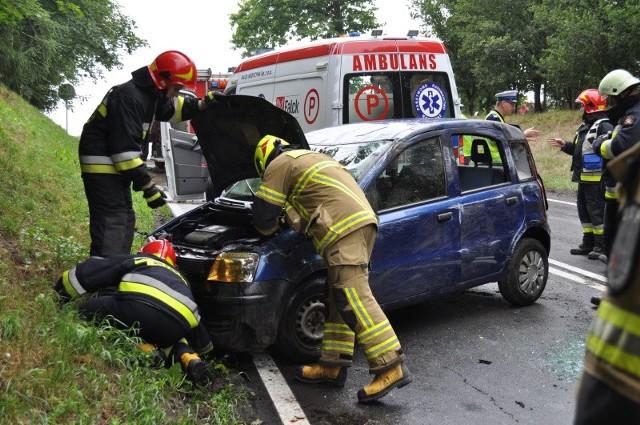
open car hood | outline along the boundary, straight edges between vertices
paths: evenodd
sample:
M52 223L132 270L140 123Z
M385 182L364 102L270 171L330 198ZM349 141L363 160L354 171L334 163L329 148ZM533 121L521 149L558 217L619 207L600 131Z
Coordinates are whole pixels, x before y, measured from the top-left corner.
M292 144L296 144L305 149L309 148L306 138L296 118L263 98L241 95L231 95L216 101L209 110L191 120L207 163L216 197L229 185L237 181L258 176L253 162L255 147L264 136L270 134L281 138Z

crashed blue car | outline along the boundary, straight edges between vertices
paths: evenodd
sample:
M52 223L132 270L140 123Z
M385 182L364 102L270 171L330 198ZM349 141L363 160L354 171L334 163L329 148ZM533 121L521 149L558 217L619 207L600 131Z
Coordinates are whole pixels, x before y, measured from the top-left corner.
M370 286L381 307L387 311L497 281L501 295L514 306L532 305L541 295L547 282L550 241L545 190L521 129L492 121L453 119L416 119L367 122L344 125L303 134L294 118L263 99L245 96L230 96L230 100L192 122L197 136L172 133L169 150L173 153L169 187L176 188L206 183L210 200L155 230L149 238L169 238L176 249L178 268L187 276L215 345L227 351L256 352L272 346L295 361L308 362L318 358L325 314L326 267L306 237L285 227L272 238L262 238L252 226L251 203L259 182L252 163L254 146L264 134L273 134L289 141L330 155L346 167L366 193L379 218L379 230L370 265ZM174 159L192 155L193 162Z

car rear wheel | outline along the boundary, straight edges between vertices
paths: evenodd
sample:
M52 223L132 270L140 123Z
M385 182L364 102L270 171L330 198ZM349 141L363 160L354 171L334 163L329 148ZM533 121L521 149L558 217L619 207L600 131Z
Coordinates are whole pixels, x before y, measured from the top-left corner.
M529 238L524 238L518 243L510 261L506 278L498 282L500 293L506 301L516 306L525 306L533 304L541 295L546 285L548 274L548 254L543 246L539 241Z
M275 347L279 353L297 362L308 363L317 361L319 357L325 319L326 285L324 278L313 278L297 286L292 294L282 315L279 327L277 341Z

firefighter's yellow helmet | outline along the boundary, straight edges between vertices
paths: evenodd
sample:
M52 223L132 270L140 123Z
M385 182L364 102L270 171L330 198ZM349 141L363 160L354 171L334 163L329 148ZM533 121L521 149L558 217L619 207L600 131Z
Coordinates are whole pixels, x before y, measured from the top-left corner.
M254 155L254 164L259 176L262 177L268 164L276 155L280 147L289 145L289 143L282 139L272 135L266 135L257 143Z

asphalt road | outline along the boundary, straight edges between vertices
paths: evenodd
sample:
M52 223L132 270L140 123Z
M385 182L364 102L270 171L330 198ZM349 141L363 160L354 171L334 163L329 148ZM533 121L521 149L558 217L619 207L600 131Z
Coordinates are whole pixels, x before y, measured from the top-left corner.
M357 404L357 390L371 381L363 354L358 350L345 387L341 389L303 384L292 379L297 365L278 357L260 356L260 362L248 356L237 357L237 367L246 373L253 396L251 400L254 410L249 421L258 419L264 424L363 425L420 424L569 424L573 422L576 386L581 371L585 337L595 311L590 302L591 296L601 294L605 266L598 261L569 255L568 249L581 241L581 231L573 196L550 194L549 218L552 229L551 271L545 292L535 305L516 309L501 299L496 283L390 313L389 317L408 357L408 365L413 375L413 383L399 390L395 390L374 405Z

